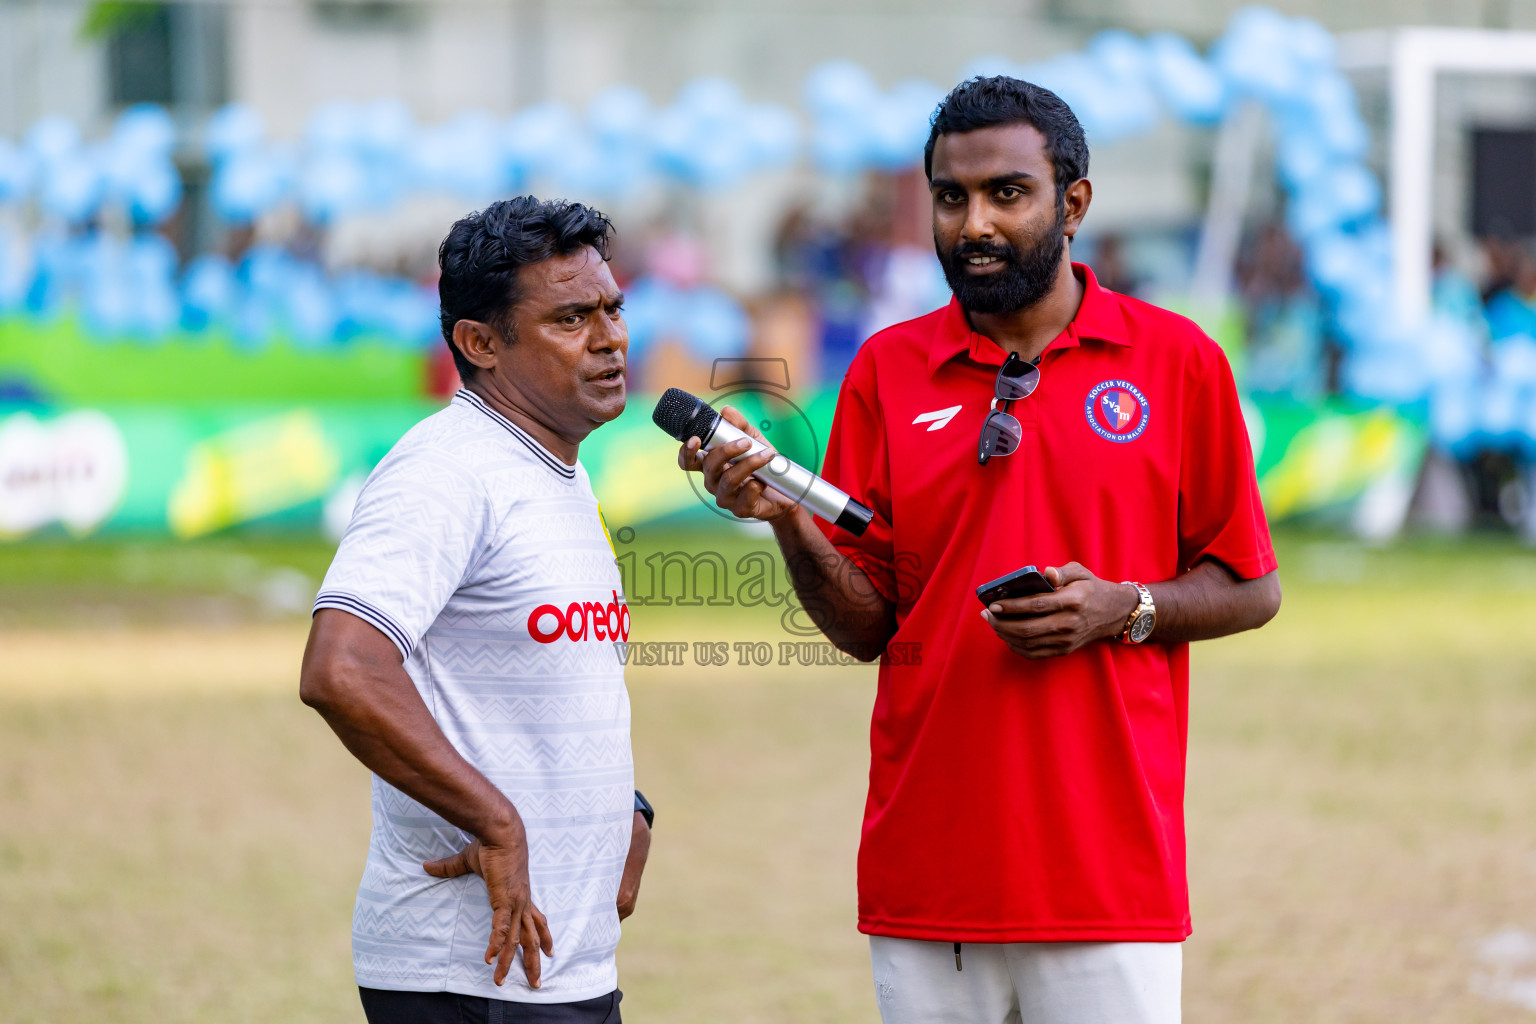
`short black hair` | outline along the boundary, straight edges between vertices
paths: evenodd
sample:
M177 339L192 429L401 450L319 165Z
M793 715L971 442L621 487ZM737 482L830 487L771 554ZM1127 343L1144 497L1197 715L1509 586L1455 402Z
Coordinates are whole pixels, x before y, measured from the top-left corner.
M936 110L931 120L931 128L924 152L925 173L931 181L933 153L937 137L1018 122L1030 124L1044 136L1052 163L1058 202L1063 197L1067 187L1088 174L1089 150L1082 126L1069 106L1054 92L1029 82L1008 76L974 77L962 83L949 93Z
M475 368L453 344L454 325L460 320L473 320L491 324L511 343L510 312L517 300L516 275L520 267L571 254L589 245L608 260L613 228L608 216L583 204L561 200L542 201L529 194L497 202L454 223L438 249L440 325L461 379L468 382Z

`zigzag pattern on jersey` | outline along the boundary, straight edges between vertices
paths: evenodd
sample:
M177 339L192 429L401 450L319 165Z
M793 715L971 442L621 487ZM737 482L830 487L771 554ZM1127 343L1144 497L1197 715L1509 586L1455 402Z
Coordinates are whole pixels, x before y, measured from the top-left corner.
M560 790L547 793L539 791L509 792L508 796L517 808L529 833L606 824L624 828L627 835L633 812L633 786L616 784L596 788ZM435 859L455 852L468 842L463 833L440 818L441 827L434 828L414 817L398 823L391 821L402 842L434 844L424 851L412 849L410 853L425 852L427 859Z
M525 556L523 564L531 578L541 580L558 580L561 584L549 588L551 592L579 589L587 585L595 585L618 577L617 568L612 553L604 543L602 549L531 552Z
M542 998L573 999L605 994L617 985L612 951L619 935L613 902L632 829L632 771L622 664L611 642L536 644L528 637L527 616L538 605L610 600L621 584L584 467L578 464L566 479L497 423L459 400L409 432L372 474L324 587L372 606L416 644L405 665L452 739L516 802L529 824L530 872L559 926L560 959L547 962ZM500 989L491 984L491 969L481 962L490 912L482 880L472 875L443 881L424 874L420 862L458 852L468 837L424 806L375 777L373 788L374 829L354 917L355 967L360 983L425 990L451 989L506 999L519 974ZM485 922L472 933L465 927L466 913ZM510 735L511 725L535 729L533 735ZM569 725L579 730L570 734L537 732ZM593 915L610 924L593 930Z
M360 896L355 905L353 919L354 940L375 943L382 941L418 943L440 942L451 933L459 916L458 908L421 910L404 903L380 903L364 899Z
M460 588L451 603L443 608L439 624L493 630L527 636L526 617L531 610L545 603L565 608L570 601L610 601L613 591L623 595L622 578L607 543L599 537L597 544L582 550L557 554L532 546L524 553L509 553L495 560L493 574L487 576L482 566Z
M510 469L527 472L536 470L540 478L569 487L575 481L571 466L556 470L544 460L560 465L559 460L545 450L534 442L532 447L524 444L474 406L483 403L476 397L472 402L456 396L449 406L418 424L418 428L425 428L416 437L409 431L396 447L400 447L409 439L413 445L436 449L446 456L459 459L488 476L500 475Z
M589 881L554 884L541 879L536 887L536 903L551 920L560 920L567 923L584 920L586 916L602 912L605 908L609 913L616 904L617 890L604 884L595 884Z
M525 430L468 389L461 389L453 398L453 405L462 405L481 414L523 447L553 472L561 477L572 478L576 475L575 467L567 465L547 449Z
M611 674L615 677L615 685L622 688L622 667L612 643L598 642L581 643L559 642L542 644L528 638L525 630L521 636L503 641L445 636L435 628L426 634L432 640L431 655L434 667L452 673L455 679L461 676L478 680L557 679L562 677Z
M509 508L515 505L520 509L526 503L561 500L590 495L590 489L580 478L568 480L558 478L536 466L506 462L487 461L482 470L488 482L507 495Z
M464 735L444 729L453 744L468 761L510 795L537 789L559 791L618 784L617 780L632 772L632 758L629 752L627 727L597 729L566 729L492 737ZM566 741L573 745L578 737L605 736L613 742L588 749L605 751L605 759L588 758L576 759L561 753L561 748L545 741Z
M551 933L555 941L555 959L561 959L562 948L568 951L584 947L601 949L606 946L616 947L620 937L620 930L615 903L616 887L613 892L592 894L593 900L586 911L572 914L561 911L550 913L536 892L535 902L550 920ZM456 924L459 934L488 935L492 916L489 903L466 900ZM554 933L557 922L564 927L560 934Z
M465 458L473 458L477 471L506 494L508 504L521 500L554 500L580 494L589 489L577 473L569 477L553 473L538 459L531 457L516 444L506 444L507 438L487 436L481 439L477 434L477 444L473 445L473 455L466 449Z
M505 793L527 791L557 791L590 788L609 785L631 791L633 790L633 770L629 763L617 763L572 769L509 772L484 770L483 774ZM628 805L632 807L632 799L627 795Z
M477 461L469 449L451 455L472 465L491 491L499 497L497 503L503 511L514 510L519 514L528 506L536 507L542 503L589 500L590 489L577 479L559 479L531 461L520 461L515 452L482 449Z
M628 835L631 829L633 812L633 787L621 783L592 788L549 791L529 791L517 795L521 802L514 804L530 829L548 829L562 827L558 822L572 818L594 819L612 824Z
M567 501L558 507L553 504L520 510L522 514L507 533L505 542L513 555L526 554L522 549L557 543L575 549L597 542L605 551L608 547L601 525L596 502L582 502Z
M543 1002L557 995L560 1001L570 1002L593 998L611 993L617 986L617 972L609 950L606 962L598 964L569 962L562 956L545 960L542 974L539 1001ZM492 968L466 955L457 958L447 966L447 990L469 995L509 1001L532 1001L531 991L520 971L513 969L500 989L492 984Z
M546 723L524 722L494 722L468 723L445 719L441 721L443 730L455 744L462 738L467 740L469 734L464 731L468 725L476 728L480 735L474 740L484 745L479 749L488 749L503 742L514 743L531 736L551 736L628 730L629 721L628 717L621 719L614 719L589 722L558 722Z
M595 766L615 766L633 763L628 732L616 730L611 734L592 733L519 737L515 743L490 747L477 751L476 767L485 773L498 772L535 771L546 773L568 765L575 771Z
M632 787L611 786L600 790L565 792L573 800L553 801L534 793L512 793L508 795L519 809L528 835L531 859L538 860L552 837L575 828L591 847L580 857L584 862L601 858L609 847L594 834L596 827L605 826L619 829L623 840L617 840L626 852L631 812L623 806L628 799L632 808ZM461 832L443 820L438 828L415 824L391 824L386 842L394 872L404 872L411 881L436 880L422 872L421 863L454 855L470 841ZM386 884L381 891L397 892L401 891L424 892L427 886L400 887Z
M358 905L396 906L427 914L441 910L445 899L473 900L473 890L484 896L484 883L475 875L440 880L423 872L421 862L455 854L465 844L461 841L448 842L420 857L394 850L392 857L382 857L366 869L359 890ZM599 832L529 829L530 873L541 878L547 869L555 880L570 881L568 870L581 865L598 865L605 862L621 868L629 849L630 829L609 825ZM604 871L592 880L617 890L619 873Z
M357 575L371 584L386 580L419 584L425 580L447 585L444 601L462 577L486 502L482 492L451 488L441 481L434 491L424 490L412 481L382 481L371 505L360 504L331 568L345 570L356 567ZM398 558L399 562L369 563L375 557ZM371 593L359 595L371 600Z
M602 587L601 598L609 600L608 589L620 589L615 582L619 577L613 553L604 539L599 536L597 544L572 542L570 548L558 555L552 555L546 546L529 543L497 555L495 576L488 576L479 566L464 582L460 590L466 599L474 600L479 609L514 600L525 609L544 603L562 603L566 600L593 599L599 595L588 592L595 587ZM575 564L583 555L594 559L592 565Z
M545 798L533 796L538 793L548 793L550 799L561 793L589 791L596 792L610 789L622 795L616 798L615 807L633 807L633 767L629 758L615 758L609 762L569 766L564 764L546 765L520 770L507 771L489 767L476 755L478 751L466 751L466 758L521 809L527 803L531 814L538 805L529 801Z
M545 599L540 592L595 585L595 580L577 562L584 557L606 558L607 567L617 575L614 555L600 532L594 545L591 538L557 541L563 547L552 553L549 544L536 539L505 543L496 558L497 571L494 575L479 574L465 581L465 594L487 598L486 603L515 599L527 606L536 599L540 604Z
M600 858L578 865L556 866L544 865L539 868L538 875L541 884L548 885L559 884L585 878L596 878L593 868L600 867L613 869L611 875L607 875L608 881L603 883L605 891L611 888L616 897L618 883L621 879L624 858L616 857L605 862Z
M416 878L432 878L424 874L421 863L449 856L463 848L467 843L460 831L439 818L442 826L435 828L391 823L387 835L387 846L396 856L397 860L409 866L406 870L409 876Z
M552 932L556 924L563 923L569 929L583 927L587 916L617 913L614 909L617 895L617 887L588 881L552 884L541 879L533 881L532 892L533 901L550 921ZM468 928L471 933L488 934L493 914L487 898L466 899L457 917L459 928Z
M426 470L412 462L400 470L401 480L387 473L382 465L358 502L357 510L321 587L321 592L351 595L399 623L413 642L422 635L450 596L461 577L487 504L477 480L466 480L437 463Z
M479 936L482 944L489 932L493 914L482 884L456 907L423 912L405 903L384 903L359 897L353 913L353 951L381 956L410 955L411 949L422 944L440 944L449 941L455 933ZM533 901L548 918L552 932L568 935L592 934L588 919L615 916L616 886L592 879L553 883L536 875L532 881Z
M438 524L475 537L481 532L490 503L483 478L454 458L444 458L437 452L422 450L402 451L397 447L377 467L360 493L349 530L377 539L387 539L390 530L377 532L367 529L375 518L390 526L401 525L419 528ZM434 537L432 533L421 533L425 537ZM410 517L402 522L400 516Z
M526 742L486 750L476 767L487 775L515 779L518 773L525 773L535 781L547 779L568 780L578 786L594 772L633 771L628 733L616 732L610 735L543 736L527 738ZM458 831L433 811L378 777L373 777L372 798L376 829L381 818L400 823L420 822L415 827L428 827L428 823L441 823L441 828ZM526 791L533 786L509 787L508 792ZM633 807L631 794L625 797L626 806ZM562 784L557 791L571 788ZM569 765L569 776L563 769Z
M496 785L509 795L540 789L555 791L621 784L618 780L633 772L633 759L627 751L620 753L616 744L607 760L590 760L574 761L564 757L550 757L546 747L543 755L526 747L534 740L574 737L582 732L557 732L553 734L508 736L502 743L486 742L480 738L449 737L465 759L489 779L497 780ZM621 738L614 728L614 738Z
M461 593L484 606L513 598L522 602L531 601L544 589L553 590L588 587L608 578L618 578L617 563L604 537L600 533L594 538L565 543L565 547L552 551L547 543L531 540L515 544L505 542L492 552L494 570L487 571L484 565L475 565L461 582ZM582 565L589 559L597 574Z
M599 833L583 830L576 832L534 830L529 837L530 863L565 865L623 854L627 855L631 836L629 829L609 829Z
M405 956L388 956L359 950L354 946L354 973L356 982L363 987L386 988L394 987L420 991L440 991L451 975L453 967L446 957L447 947L444 943L444 957L442 962Z
M574 490L580 484L590 491L589 478L580 462L576 464L572 478L552 473L535 453L512 439L504 429L464 402L455 399L449 406L424 419L404 435L391 452L419 448L426 449L470 467L487 478L506 476L527 476L526 485L511 493L540 494L536 487L551 493Z
M566 815L542 815L531 813L523 820L530 834L548 835L552 830L583 829L586 835L591 835L590 829L605 825L611 825L624 828L627 836L631 830L623 819L626 812L620 811L600 810L588 814Z
M618 920L616 908L610 905L605 912L594 913L585 917L581 922L573 942L568 942L565 947L568 951L573 950L591 950L595 951L615 949L620 939L620 924ZM581 962L577 953L568 953L567 960L573 962Z
M541 853L565 829L576 828L592 847L582 859L599 858L618 846L627 852L633 810L632 778L622 782L576 789L506 791L528 829L531 857ZM375 798L375 819L385 824L379 867L382 872L404 868L414 883L412 891L422 893L438 880L421 872L420 862L451 856L468 843L464 833L422 805L396 790L393 797ZM372 856L365 871L365 884L376 859ZM597 826L605 823L610 834L599 836ZM386 884L380 891L398 892L402 889Z
M522 696L529 697L574 696L584 694L601 694L613 691L617 684L612 673L602 673L589 676L573 673L550 679L532 679L524 681L506 681L494 677L481 679L455 672L454 691L472 696Z
M554 604L564 609L570 601L597 601L605 605L612 600L612 591L623 595L622 578L605 544L602 552L592 554L592 565L602 570L595 575L579 576L577 568L551 568L545 555L531 555L508 566L494 580L466 584L456 593L453 607L444 609L448 617L438 624L500 631L526 636L526 617L531 610L543 604Z
M454 694L439 703L439 720L466 721L481 723L516 722L548 723L559 722L571 724L629 719L629 702L623 688L619 687L616 691L594 694L536 696L479 694Z
M388 855L380 852L370 854L360 882L358 899L366 895L371 902L387 902L404 899L417 900L447 898L457 899L457 890L450 884L455 880L443 880L426 875L420 866L422 861L396 853L395 858L399 863L393 863Z
M597 639L594 630L588 625L587 640L578 644L561 637L545 644L530 638L526 625L532 607L502 614L492 628L488 616L481 618L483 625L448 625L439 620L426 635L434 639L434 662L471 682L493 681L520 674L535 673L552 681L572 676L613 675L621 683L622 667L617 648L618 638ZM564 612L569 603L550 601Z
M381 849L376 847L370 854L359 885L358 896L375 903L391 903L407 900L414 906L428 908L455 905L462 897L463 878L442 879L426 874L421 865L426 858L415 858L395 849Z

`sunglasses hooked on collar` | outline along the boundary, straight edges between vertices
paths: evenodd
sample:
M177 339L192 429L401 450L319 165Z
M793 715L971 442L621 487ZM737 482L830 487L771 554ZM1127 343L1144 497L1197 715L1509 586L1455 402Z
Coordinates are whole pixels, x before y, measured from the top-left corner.
M1040 381L1039 356L1033 361L1026 361L1011 351L998 373L995 384L995 394L982 428L978 444L978 464L985 465L992 456L1005 456L1013 453L1020 445L1023 432L1020 423L1008 410L1012 403L1027 397L1038 387Z

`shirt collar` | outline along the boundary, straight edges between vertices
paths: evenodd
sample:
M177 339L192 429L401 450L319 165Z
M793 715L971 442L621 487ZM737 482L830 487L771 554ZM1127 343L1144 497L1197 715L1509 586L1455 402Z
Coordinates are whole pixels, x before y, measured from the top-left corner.
M1047 350L1078 346L1084 338L1127 347L1132 344L1118 297L1100 286L1092 270L1086 264L1072 263L1073 272L1084 282L1084 295L1077 314L1065 330L1047 346ZM929 354L928 371L931 378L943 364L961 354L968 354L973 361L986 365L1002 365L1007 354L990 338L972 331L958 300L953 297L944 311Z
M468 388L462 387L455 393L450 403L478 411L502 428L522 444L549 468L566 479L574 479L576 472L575 466L566 464L528 433L492 407Z

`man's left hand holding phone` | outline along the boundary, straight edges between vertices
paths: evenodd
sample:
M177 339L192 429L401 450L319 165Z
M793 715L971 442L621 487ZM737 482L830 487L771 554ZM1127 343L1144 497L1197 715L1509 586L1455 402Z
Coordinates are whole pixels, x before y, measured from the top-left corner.
M1036 571L1032 565L978 587L977 595L984 603L981 615L1010 650L1026 659L1037 660L1069 654L1091 642L1119 635L1139 600L1134 588L1098 578L1078 562ZM1042 591L1041 582L1050 589Z

